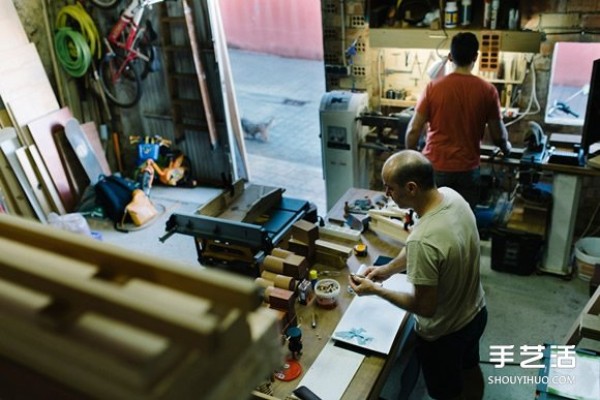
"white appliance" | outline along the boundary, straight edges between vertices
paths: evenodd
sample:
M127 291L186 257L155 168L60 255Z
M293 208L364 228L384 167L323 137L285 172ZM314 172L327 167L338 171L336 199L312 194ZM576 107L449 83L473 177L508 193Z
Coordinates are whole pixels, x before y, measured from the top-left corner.
M325 180L327 209L328 212L341 196L351 187L368 188L368 174L366 162L366 150L359 147L367 132L357 117L368 109L368 94L345 91L332 91L324 94L321 100L320 111L320 120L322 147L323 175Z

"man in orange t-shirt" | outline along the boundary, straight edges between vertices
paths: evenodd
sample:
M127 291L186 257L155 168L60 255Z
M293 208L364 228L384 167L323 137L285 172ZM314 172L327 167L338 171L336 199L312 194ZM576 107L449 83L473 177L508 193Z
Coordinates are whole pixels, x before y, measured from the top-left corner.
M474 34L462 31L453 37L448 58L454 65L454 71L450 74L434 80L429 83L417 102L416 111L407 128L405 141L407 149L416 149L424 127L428 123L425 146L422 151L434 167L437 187L447 186L453 188L462 195L473 209L478 204L480 188L480 145L487 124L493 143L507 156L511 149L506 128L502 120L498 92L494 86L471 73L478 55L479 42Z

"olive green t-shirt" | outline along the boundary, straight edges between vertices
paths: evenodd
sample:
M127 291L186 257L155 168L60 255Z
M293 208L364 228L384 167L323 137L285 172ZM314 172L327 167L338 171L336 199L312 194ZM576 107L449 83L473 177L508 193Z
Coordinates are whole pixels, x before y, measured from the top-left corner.
M426 340L433 340L458 330L468 324L485 305L484 293L480 280L480 242L475 217L466 201L455 191L449 188L443 187L439 189L444 198L440 205L419 218L407 240L407 270L408 280L415 285L437 286L438 294L438 304L434 315L430 318L415 316L417 321L416 328L417 333Z

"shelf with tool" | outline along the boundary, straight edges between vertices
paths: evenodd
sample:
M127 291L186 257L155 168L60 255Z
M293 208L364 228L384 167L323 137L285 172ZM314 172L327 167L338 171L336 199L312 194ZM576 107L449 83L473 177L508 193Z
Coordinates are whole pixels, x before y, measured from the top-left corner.
M457 7L457 2L447 1L442 10L425 6L423 2L407 1L392 5L385 1L372 1L368 10L369 30L369 47L379 51L378 64L380 95L380 106L391 108L406 108L414 106L419 94L429 80L445 71L447 54L453 37L460 32L470 32L476 34L480 43L480 56L473 72L497 86L502 98L502 105L506 110L505 115L511 117L518 112L512 105L514 87L523 83L527 63L520 61L524 54L538 52L543 38L543 33L517 29L521 12L516 3L478 0L473 1L463 0Z
M523 13L517 1L481 0L463 0L459 2L451 1L440 2L441 8L419 1L404 1L392 4L384 0L372 0L368 12L370 47L379 48L391 47L401 48L448 49L453 36L462 31L474 32L483 42L489 36L497 38L499 45L499 51L537 53L542 39L542 32L519 30L520 18Z

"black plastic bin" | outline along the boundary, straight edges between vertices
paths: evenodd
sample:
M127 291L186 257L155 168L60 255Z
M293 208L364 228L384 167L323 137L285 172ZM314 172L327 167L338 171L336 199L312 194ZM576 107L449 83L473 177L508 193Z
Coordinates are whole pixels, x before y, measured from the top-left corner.
M529 275L536 270L541 260L544 242L544 237L540 235L507 228L493 228L491 232L492 253L491 266L493 270L521 275Z

